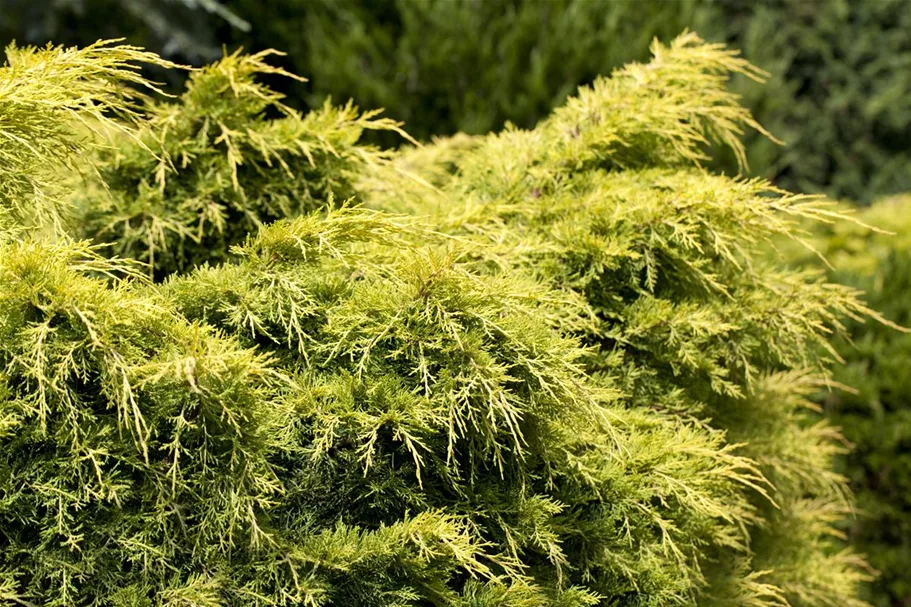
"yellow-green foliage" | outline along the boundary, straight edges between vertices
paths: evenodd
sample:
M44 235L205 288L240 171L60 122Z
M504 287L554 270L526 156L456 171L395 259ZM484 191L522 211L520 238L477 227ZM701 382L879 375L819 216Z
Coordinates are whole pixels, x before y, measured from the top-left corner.
M757 74L733 54L688 34L667 47L656 45L653 63L629 66L585 89L532 131L514 130L464 143L446 141L402 157L400 167L422 177L426 185L379 188L366 200L373 205L429 215L442 231L479 243L474 256L478 268L495 274L525 270L559 290L583 295L596 319L596 326L578 334L596 350L585 362L590 375L622 390L634 407L705 420L759 465L771 487L752 496L763 520L750 528L748 548L722 556L722 571L710 571L708 594L734 604L854 605L857 583L868 576L860 560L830 540L838 533L834 524L846 509L844 479L833 470L833 457L844 449L837 430L819 419L808 397L826 378L828 332L841 328L841 317L867 313L851 289L827 283L819 271L791 271L765 259L767 242L780 237L801 238L803 220L828 220L837 215L824 201L781 192L766 182L712 175L697 166L711 141L727 144L740 156L739 134L753 119L723 87L730 72ZM777 590L759 597L748 588L757 577Z
M211 328L187 323L158 298L140 294L125 284L110 285L90 275L123 272L80 245L52 245L28 240L0 245L0 417L3 421L0 442L0 555L0 601L48 605L103 604L132 605L149 588L177 592L196 575L227 565L230 553L269 543L269 533L261 527L262 512L282 490L267 456L288 432L288 414L268 398L280 378L263 354L245 350L215 334Z
M338 521L364 528L397 522L409 513L441 509L470 520L472 544L483 548L491 570L504 584L526 586L560 604L597 601L599 595L658 605L685 598L701 584L704 543L743 544L742 527L754 513L737 489L762 483L750 462L731 454L718 435L690 422L652 416L645 410L626 408L615 390L589 386L579 368L582 351L574 340L555 333L546 323L551 292L514 276L479 277L458 261L458 252L427 253L396 234L396 225L363 211L341 211L322 219L310 217L273 225L239 250L240 264L208 269L168 282L165 293L187 317L207 322L274 354L285 368L299 371L300 388L291 397L301 425L297 446L306 465L286 465L286 507L322 526ZM388 584L380 578L362 584Z
M0 228L15 224L60 224L61 205L54 190L65 164L77 153L84 151L91 142L76 126L95 128L102 126L124 132L124 124L112 118L134 120L142 97L134 85L157 90L138 73L139 63L152 63L163 66L176 67L152 54L131 46L100 42L82 49L49 46L45 49L8 47L6 64L0 67L0 169L3 177L0 183Z
M256 56L233 55L197 74L179 103L149 103L131 134L86 157L81 179L68 179L86 235L149 267L153 282L134 263L105 260L84 243L40 239L40 230L6 236L0 251L0 600L16 604L227 607L237 605L538 607L743 605L749 607L856 607L863 562L835 539L835 526L847 506L843 479L832 470L838 432L817 418L807 397L826 375L825 335L845 315L867 314L851 289L765 261L765 241L795 235L798 219L835 217L821 202L777 191L766 183L711 175L698 167L716 143L740 152L740 129L758 126L725 87L730 72L761 75L734 54L688 33L666 47L656 43L654 63L630 66L584 90L533 130L448 141L390 158L355 143L362 129L399 127L330 106L304 117L290 111L253 76L280 72Z
M256 81L254 77L275 76L298 78L265 62L274 51L247 56L236 53L192 74L185 93L175 102L153 103L144 108L142 123L135 135L121 136L114 146L100 149L89 162L97 177L79 185L74 201L79 213L74 224L82 236L111 245L110 252L149 263L159 277L207 261L224 261L230 246L267 222L324 207L334 199L344 200L355 194L350 179L366 166L382 162L383 154L374 148L355 145L365 129L399 130L396 122L376 117L377 112L360 113L350 104L337 108L327 102L322 108L303 116L281 103L282 96Z

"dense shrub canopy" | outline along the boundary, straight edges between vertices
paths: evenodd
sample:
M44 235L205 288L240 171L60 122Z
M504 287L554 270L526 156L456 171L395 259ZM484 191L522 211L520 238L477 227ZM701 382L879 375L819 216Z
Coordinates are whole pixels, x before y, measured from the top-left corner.
M287 76L258 56L231 55L194 75L178 101L150 102L116 124L104 110L123 107L123 94L95 99L86 112L54 114L56 130L27 133L32 148L84 138L54 165L73 168L54 203L77 214L79 222L23 221L1 239L0 278L0 599L13 603L122 606L339 605L587 606L742 605L753 607L858 606L864 562L840 543L836 524L849 507L843 478L832 469L839 433L816 415L807 395L827 377L826 332L840 328L840 317L869 314L852 290L767 260L766 241L798 236L799 220L839 217L818 200L784 193L767 183L713 175L701 167L720 146L743 158L742 132L761 128L726 87L732 72L760 79L762 74L735 54L688 33L666 46L654 43L652 63L629 66L581 90L536 127L385 154L356 142L366 127L397 131L397 123L330 106L299 116L255 76ZM27 49L20 60L63 66L71 51ZM116 84L124 70L77 73L75 82ZM31 157L10 155L10 176L29 170ZM40 81L61 78L54 69L36 77L31 101L40 105ZM19 189L12 209L26 207L35 192ZM16 89L17 71L7 70L1 92ZM106 245L98 251L71 239L74 233Z
M495 272L523 266L556 288L583 295L597 319L596 329L583 337L598 350L586 363L592 376L616 380L636 405L706 419L759 464L772 486L769 496L755 502L765 520L752 534L754 552L742 557L784 591L784 598L794 604L851 604L856 558L823 549L837 514L844 481L830 469L831 459L840 449L836 430L816 420L808 397L822 380L813 342L824 343L823 326L839 326L838 316L860 312L851 290L822 282L818 274L789 272L764 262L766 243L778 235L798 236L802 218L826 218L833 213L820 200L787 194L764 182L713 176L694 166L709 140L730 144L736 156L742 150L736 134L753 120L723 88L729 71L750 73L750 66L716 46L699 44L698 37L684 36L668 47L656 46L653 63L628 67L586 89L532 131L512 130L476 141L468 153L455 141L456 154L419 152L402 163L418 167L441 185L408 197L385 198L381 190L373 201L394 207L402 200L415 212L434 215L443 230L484 242L477 259ZM737 589L738 601L764 601L768 597L750 597L745 585ZM635 123L626 113L635 111L650 118Z
M0 436L0 599L6 603L26 601L48 605L142 605L152 592L157 604L204 604L198 597L215 592L216 572L231 566L230 554L271 543L271 534L261 527L262 512L280 491L273 463L266 458L288 433L289 417L269 396L280 378L262 354L244 350L205 327L188 323L157 298L137 293L124 284L111 287L91 274L119 271L80 246L59 246L25 241L0 246L0 317L2 321Z
M615 389L586 387L578 366L583 350L547 326L547 290L511 277L478 277L457 261L458 251L442 255L413 251L370 214L352 211L276 224L240 250L241 264L206 270L169 282L167 293L186 317L201 319L273 352L287 369L300 369L302 388L293 398L301 424L300 448L310 465L288 465L286 508L313 518L320 527L340 520L365 529L402 520L410 512L440 510L470 519L472 544L486 553L487 566L515 586L559 604L589 604L601 596L657 605L688 598L700 585L703 543L743 543L739 527L752 513L737 489L759 482L751 463L728 452L719 435L701 432L698 427L624 408ZM347 252L345 243L367 239L395 247Z

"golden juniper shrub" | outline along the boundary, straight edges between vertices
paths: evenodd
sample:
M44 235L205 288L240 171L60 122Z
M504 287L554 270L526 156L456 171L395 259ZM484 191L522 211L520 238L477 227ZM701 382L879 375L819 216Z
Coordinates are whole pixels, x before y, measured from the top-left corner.
M335 199L342 201L355 194L351 178L366 167L383 161L385 154L372 147L355 145L365 129L400 131L397 123L377 116L377 111L361 113L350 103L338 108L329 103L303 116L282 103L282 96L256 80L264 76L299 78L266 62L273 50L251 55L233 54L192 74L185 91L176 102L164 101L147 105L136 136L121 136L114 146L100 149L88 160L97 177L79 185L74 200L79 213L75 225L82 236L109 245L112 253L146 262L159 278L206 261L214 263L224 260L230 247L269 221L325 207Z
M84 236L149 267L156 284L141 279L134 264L103 259L86 244L6 236L0 263L0 600L19 604L144 606L427 605L526 607L745 605L749 607L861 605L856 586L865 576L860 560L831 536L847 502L843 479L831 470L838 433L815 417L807 396L825 376L825 334L845 315L867 314L853 291L767 261L758 251L772 236L795 236L798 218L834 216L822 202L781 192L764 183L712 175L699 168L713 142L740 150L740 129L758 126L725 87L730 72L762 76L733 53L687 33L667 47L656 44L653 63L628 67L584 90L533 130L441 142L407 154L384 154L356 143L363 128L399 129L396 124L328 106L304 117L289 111L254 76L280 73L260 56L232 55L197 74L178 103L148 103L132 136L111 135L112 145L88 155L80 177L69 180ZM365 206L420 215L411 217L335 204L353 195Z
M725 434L728 443L758 464L770 488L748 492L761 517L750 526L746 548L738 547L707 567L703 603L766 605L859 605L857 586L870 575L860 559L841 547L835 522L849 510L844 479L833 470L834 459L845 447L837 430L820 419L808 396L827 380L827 365L836 357L827 343L830 332L842 330L842 318L873 314L858 301L855 290L828 283L819 271L787 271L780 260L768 262L766 244L777 238L803 239L802 222L837 219L838 213L823 200L781 192L769 183L710 174L699 166L712 142L728 145L742 158L741 130L756 124L724 86L730 73L760 75L733 53L688 33L666 47L656 43L652 64L628 66L586 88L531 131L515 129L470 141L443 141L399 158L399 172L410 171L422 181L385 173L398 187L376 187L365 199L370 205L428 216L440 231L478 243L474 267L495 274L526 271L558 290L581 294L597 319L595 327L577 334L595 351L584 361L589 375L620 389L633 407L699 419ZM366 189L383 182L383 176L369 176Z
M547 321L552 292L518 276L478 276L460 261L460 251L428 252L396 233L397 225L378 215L359 210L345 210L273 224L237 251L240 263L204 269L166 283L164 293L186 317L212 325L272 354L284 369L296 370L299 387L290 397L297 416L299 456L308 464L283 466L289 521L304 512L319 527L340 521L363 528L400 521L410 513L441 509L470 521L472 544L484 547L490 579L510 586L520 584L559 604L596 603L601 596L659 605L688 598L701 584L705 544L744 546L743 527L755 516L741 489L763 484L753 464L724 445L723 436L692 422L652 415L647 409L628 408L615 388L589 385L580 367L584 352L574 339L555 333ZM385 587L384 580L364 580L332 595L331 604L351 604L358 585ZM455 601L459 589L456 584L445 592Z

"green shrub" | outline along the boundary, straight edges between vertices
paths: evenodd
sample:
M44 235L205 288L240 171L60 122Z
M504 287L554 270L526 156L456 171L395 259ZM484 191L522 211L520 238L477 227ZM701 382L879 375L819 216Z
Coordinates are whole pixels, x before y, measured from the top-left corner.
M858 606L864 562L837 539L837 524L850 505L832 461L839 448L837 431L815 415L806 397L826 376L825 338L842 316L870 314L851 289L765 261L765 241L795 235L798 220L835 217L818 201L784 193L761 181L738 181L697 168L720 145L742 158L741 132L759 126L725 87L730 74L760 75L735 54L686 34L668 46L655 45L652 63L632 65L584 89L536 127L383 155L356 142L363 128L397 129L397 124L327 108L299 117L253 76L280 72L257 56L234 55L196 75L178 103L150 103L115 125L97 102L122 108L122 96L100 99L81 113L83 126L25 133L32 147L85 138L51 166L74 169L57 182L55 205L85 218L74 226L129 260L107 259L60 231L65 222L22 221L0 241L0 600L14 604L145 606L314 605L588 606L743 605L751 607ZM29 103L41 105L39 92L62 78L52 71L34 76ZM28 50L22 58L54 66L66 53ZM10 176L33 169L32 156L11 154ZM36 192L20 187L10 208L26 208ZM16 90L19 72L7 70L0 91ZM23 143L0 141L0 154ZM108 84L122 73L100 70Z
M0 599L4 604L87 605L209 604L202 599L216 590L217 576L232 573L232 556L273 541L261 514L280 492L273 463L268 459L287 434L289 415L271 396L281 377L262 354L243 349L208 328L182 320L165 301L136 292L123 283L112 287L91 274L121 272L83 247L28 241L0 245L0 421L0 521Z
M458 262L461 252L429 253L390 232L395 226L362 211L341 211L322 219L308 217L270 226L240 250L240 264L205 269L169 282L165 292L187 318L200 319L274 354L284 369L299 370L301 387L292 398L298 418L300 455L285 466L283 510L291 520L303 514L318 529L341 522L364 530L398 523L413 513L442 512L465 519L472 552L481 563L472 565L482 584L463 587L438 574L427 582L430 588L398 588L379 571L363 580L349 579L330 600L332 604L380 603L432 598L431 589L448 603L470 602L469 591L493 602L572 605L597 604L600 596L627 604L655 604L691 600L700 587L706 547L737 540L751 512L741 489L759 482L750 462L731 453L718 436L693 425L626 408L616 391L587 386L579 369L583 349L547 326L549 291L513 276L480 277ZM362 248L349 245L359 239L375 245Z
M421 150L401 161L438 185L414 188L412 197L401 196L407 185L380 191L367 199L380 207L402 208L433 217L442 231L480 242L477 263L493 273L526 269L556 289L584 296L597 322L580 336L596 350L586 361L588 373L621 389L635 407L705 420L759 465L771 488L754 496L760 522L750 528L750 550L723 558L733 568L709 578L710 586L735 603L776 599L752 596L743 571L765 571L761 579L783 592L781 600L793 605L853 604L853 584L862 577L856 557L826 546L835 529L844 482L830 467L841 449L838 432L816 416L809 397L825 379L814 353L824 342L824 326L839 327L838 317L860 311L850 289L822 282L819 272L791 272L764 261L766 244L779 236L799 237L804 219L826 219L831 212L824 201L784 193L765 182L712 175L694 166L711 140L728 144L736 157L744 151L736 135L753 121L724 87L729 72L752 73L750 66L729 53L685 35L669 47L655 46L655 59L647 66L633 65L585 89L532 131L514 130L469 142L444 142L437 152Z
M0 69L0 107L3 111L0 177L5 224L0 235L0 491L0 598L3 604L86 605L143 605L154 585L157 604L200 604L212 591L201 575L228 564L226 554L261 544L267 535L256 525L258 513L279 492L269 455L290 426L283 408L271 398L282 378L262 354L243 349L206 327L186 322L160 297L106 277L137 275L133 264L103 260L85 243L74 243L60 232L67 206L56 182L75 156L98 144L85 133L93 128L135 134L135 123L113 120L116 116L136 120L137 93L126 84L149 85L136 72L139 60L168 65L154 55L131 47L99 44L85 49L8 49L9 63Z
M908 582L907 564L911 558L911 459L907 453L911 437L911 411L908 402L911 386L907 371L907 362L911 356L911 335L879 325L856 322L848 324L850 340L839 340L838 351L847 363L836 368L834 379L851 389L827 392L820 400L828 415L841 426L854 448L847 461L846 472L857 497L860 512L850 527L851 540L868 554L871 563L880 573L873 596L877 605L901 605L911 601L911 587ZM905 327L911 326L911 306L908 299L911 283L911 200L907 196L879 201L859 217L862 221L890 232L879 233L854 225L838 224L817 229L814 243L831 265L830 278L863 290L870 304L891 320Z

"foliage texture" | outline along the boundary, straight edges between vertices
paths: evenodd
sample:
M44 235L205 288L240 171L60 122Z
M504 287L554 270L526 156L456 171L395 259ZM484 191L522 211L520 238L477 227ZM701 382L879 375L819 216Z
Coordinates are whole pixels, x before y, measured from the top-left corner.
M766 260L766 241L800 236L799 221L839 217L819 200L788 194L765 182L713 175L702 168L721 147L744 159L743 132L762 129L726 87L732 72L760 80L763 74L732 52L687 33L668 45L654 44L652 63L630 65L584 88L533 129L448 141L388 155L356 142L367 127L397 132L398 124L328 105L305 116L289 109L256 76L289 76L260 55L233 54L195 74L177 102L148 102L116 121L91 106L72 132L88 137L58 185L80 221L71 228L103 248L24 222L0 246L0 600L11 604L203 607L302 605L532 607L744 605L748 607L859 607L858 586L867 576L863 561L840 542L838 522L851 503L832 459L841 449L838 432L819 417L808 397L826 378L828 332L841 329L841 317L870 314L852 290ZM71 131L29 133L32 142L67 141ZM29 157L14 154L9 174L28 169Z
M373 204L434 216L442 231L482 243L475 258L480 268L496 273L523 268L559 290L583 296L596 320L596 327L581 336L596 352L585 361L589 375L620 387L635 407L704 420L757 463L771 487L753 495L762 521L751 526L749 550L723 558L733 568L711 573L709 595L732 604L856 605L855 583L867 576L861 561L828 539L840 535L835 523L844 509L845 480L832 470L833 459L843 448L839 433L820 418L809 397L825 380L827 332L841 329L840 317L866 313L850 288L825 283L819 272L787 271L765 261L767 243L778 237L801 239L802 221L835 217L824 201L785 193L766 182L713 175L698 167L710 142L725 144L742 158L741 129L757 126L724 85L730 73L760 76L736 55L687 34L667 47L656 44L652 63L629 66L585 88L532 131L510 129L498 136L447 142L403 156L400 163L422 176L426 185L403 197L404 184L389 198L378 187ZM768 586L753 587L758 578Z
M365 129L400 131L396 122L375 117L377 112L361 114L350 104L338 108L328 104L304 116L282 104L282 96L253 79L267 75L298 78L265 62L269 51L251 55L233 54L193 74L178 102L153 103L145 108L144 119L137 132L124 135L111 147L102 148L88 162L96 177L80 187L73 205L79 210L74 224L83 236L100 243L111 243L110 252L148 263L159 277L203 263L224 261L230 247L267 222L325 207L335 199L344 200L354 195L352 179L367 166L382 162L384 155L374 148L355 145Z
M104 127L126 133L124 122L115 118L135 119L140 94L128 84L155 89L154 85L138 74L139 62L150 62L162 66L175 67L152 54L134 47L100 42L82 49L57 47L43 49L8 47L7 62L0 69L0 137L4 141L0 153L0 170L4 174L0 189L0 227L8 228L14 225L51 225L60 228L62 204L54 188L63 166L94 143L82 131Z

